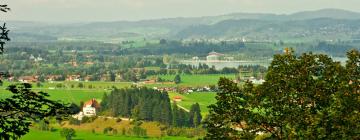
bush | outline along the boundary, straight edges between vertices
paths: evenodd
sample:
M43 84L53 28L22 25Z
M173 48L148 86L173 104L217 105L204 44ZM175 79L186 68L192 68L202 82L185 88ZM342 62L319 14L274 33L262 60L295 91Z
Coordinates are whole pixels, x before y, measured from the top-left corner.
M131 133L135 136L140 137L147 137L147 130L143 128L142 128L139 126L134 126L131 130L130 128Z
M60 132L61 137L65 137L66 139L67 140L71 140L73 136L74 138L76 135L76 133L74 129L70 128L63 128Z
M126 129L124 127L122 130L122 135L126 135Z
M77 119L70 117L69 120L69 124L72 125L80 125L81 123L81 121Z
M116 121L118 123L119 123L123 120L121 118L117 118Z
M104 128L103 132L105 135L111 133L113 132L111 131L115 130L111 127L107 127L105 128Z
M91 123L97 119L97 116L88 117L84 116L81 121L81 123Z
M82 83L78 83L78 88L84 88L84 84Z
M49 123L43 120L39 122L38 125L39 125L38 128L39 130L44 131L49 131L50 130Z

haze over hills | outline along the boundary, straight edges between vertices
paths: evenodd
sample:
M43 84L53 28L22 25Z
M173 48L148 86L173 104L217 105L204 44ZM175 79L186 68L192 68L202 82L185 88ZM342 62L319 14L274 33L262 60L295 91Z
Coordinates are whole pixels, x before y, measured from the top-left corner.
M325 40L344 39L357 39L360 35L359 27L360 13L336 9L324 9L315 11L307 11L286 15L255 13L234 13L225 15L202 17L180 18L156 19L136 21L103 22L85 23L63 24L54 24L30 22L25 22L12 21L8 22L8 26L12 29L14 41L37 41L60 40L91 40L106 41L113 40L117 41L124 40L144 38L154 39L167 38L173 39L220 38L246 38L249 40L273 41L278 40L295 40L299 38L304 40L313 39Z

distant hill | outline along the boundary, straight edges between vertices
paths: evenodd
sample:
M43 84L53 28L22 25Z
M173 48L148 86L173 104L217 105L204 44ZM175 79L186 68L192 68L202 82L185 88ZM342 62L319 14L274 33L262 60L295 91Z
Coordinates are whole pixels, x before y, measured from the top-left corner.
M294 20L314 19L317 18L325 18L342 19L352 19L357 20L355 19L360 19L360 13L356 12L349 11L337 9L320 9L322 10L312 11L307 11L295 13L290 15L286 16L286 18Z
M316 18L318 19L296 20L283 21L271 20L251 20L247 19L239 20L229 20L223 21L213 25L204 25L188 27L188 28L181 31L174 37L178 38L244 38L251 41L262 41L297 40L310 40L314 39L323 40L338 40L336 39L348 40L356 38L360 35L360 20L330 19L332 18Z
M293 14L284 15L257 13L237 13L215 16L180 18L158 19L135 21L100 22L88 23L66 24L54 24L18 21L9 22L8 25L12 31L23 38L31 39L30 35L36 35L37 37L33 37L35 42L38 37L44 38L48 35L50 40L54 38L60 39L97 40L124 40L140 38L158 39L163 38L183 39L190 38L224 38L222 37L232 38L247 37L260 40L287 39L292 39L303 36L310 38L317 39L329 38L328 34L336 33L333 38L354 38L354 36L359 36L357 23L360 18L360 13L336 9L322 9L322 10L298 12ZM323 32L318 32L321 30L326 30Z

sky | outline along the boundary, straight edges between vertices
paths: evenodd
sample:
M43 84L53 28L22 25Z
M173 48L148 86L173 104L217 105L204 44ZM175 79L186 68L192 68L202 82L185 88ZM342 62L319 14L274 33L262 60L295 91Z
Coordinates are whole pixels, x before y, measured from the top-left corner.
M301 11L315 10L327 8L335 8L360 12L360 0L0 0L0 3L9 5L12 10L8 13L1 13L1 20L37 21L46 22L80 22L103 21L137 20L179 17L191 17L208 16L221 15L229 13L241 12L252 13L266 13L289 14Z

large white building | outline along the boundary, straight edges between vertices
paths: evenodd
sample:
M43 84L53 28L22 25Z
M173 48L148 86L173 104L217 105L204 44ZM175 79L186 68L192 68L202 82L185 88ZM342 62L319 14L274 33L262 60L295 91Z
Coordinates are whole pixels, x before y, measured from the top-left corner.
M223 54L215 52L216 51L211 51L213 52L210 52L206 58L208 59L206 60L211 62L212 61L219 61L221 56L223 56Z

